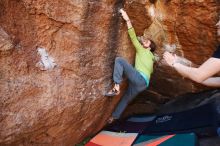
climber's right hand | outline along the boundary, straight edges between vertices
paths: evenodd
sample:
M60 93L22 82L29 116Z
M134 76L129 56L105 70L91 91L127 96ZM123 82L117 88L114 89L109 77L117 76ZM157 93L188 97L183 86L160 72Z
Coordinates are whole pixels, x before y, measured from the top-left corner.
M119 14L120 12L122 16L125 21L129 21L129 18L126 12L121 8L120 10L119 8Z

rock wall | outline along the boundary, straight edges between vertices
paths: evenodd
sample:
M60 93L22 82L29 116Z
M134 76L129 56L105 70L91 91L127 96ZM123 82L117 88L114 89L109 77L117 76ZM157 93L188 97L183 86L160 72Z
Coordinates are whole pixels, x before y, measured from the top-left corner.
M191 0L187 1L177 0L156 1L140 0L63 0L0 0L0 7L0 110L0 145L73 145L79 142L84 138L95 133L103 127L117 102L120 96L113 98L107 98L102 95L111 85L113 79L111 79L114 60L115 56L123 56L132 63L134 60L134 50L128 38L125 24L124 23L117 12L120 7L124 6L130 17L138 35L151 36L159 46L157 52L159 60L164 50L174 51L180 55L186 57L199 64L210 56L217 44L216 34L214 25L218 20L219 2L216 0ZM159 100L151 100L157 102L164 99L160 95L165 97L191 91L196 91L204 88L183 79L168 67L164 67L159 61L156 66L149 93L156 93L150 97Z
M154 38L160 46L160 48L157 52L160 58L165 49L166 50L177 54L190 60L194 63L199 65L201 64L212 55L213 52L216 48L218 42L217 40L215 23L216 24L218 20L218 14L220 5L219 1L213 0L188 0L184 1L178 0L174 0L160 1L158 0L155 5L147 4L147 8L154 21L149 28L145 30L145 34L149 34L154 36ZM181 77L174 71L172 69L162 66L161 61L159 62L152 80L152 90L163 95L172 96L182 94L186 92L194 92L205 88ZM178 85L180 86L173 86Z

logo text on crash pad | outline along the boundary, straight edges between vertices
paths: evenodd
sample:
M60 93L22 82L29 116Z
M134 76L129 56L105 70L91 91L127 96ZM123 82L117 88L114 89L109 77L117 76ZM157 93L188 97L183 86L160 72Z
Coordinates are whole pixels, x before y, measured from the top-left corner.
M171 120L172 118L172 116L165 115L167 116L160 117L156 119L156 123L163 123Z

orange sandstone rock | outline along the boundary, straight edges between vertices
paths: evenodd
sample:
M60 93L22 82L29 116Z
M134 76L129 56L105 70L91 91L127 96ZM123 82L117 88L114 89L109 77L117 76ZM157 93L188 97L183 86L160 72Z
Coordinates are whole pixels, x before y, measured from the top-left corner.
M123 56L132 63L134 60L134 49L128 37L125 24L119 16L118 9L124 6L130 16L138 35L151 36L158 45L158 60L166 49L170 50L190 59L198 64L210 56L217 44L215 29L214 25L217 21L217 15L219 7L219 3L214 0L203 1L199 0L184 1L180 0L160 1L155 1L152 3L147 0L105 0L101 1L91 0L78 0L74 1L70 0L1 0L0 5L0 88L0 145L22 145L26 146L35 145L61 145L68 146L73 145L79 142L84 138L97 132L104 126L114 107L120 98L114 98L110 99L103 96L104 92L110 87L112 80L112 75L114 60L115 56ZM156 107L157 103L162 103L164 99L161 95L166 96L176 95L190 91L196 91L203 88L197 86L191 82L185 80L169 68L157 63L149 90L153 102L152 109L142 108L150 111ZM47 60L40 65L41 70L37 64L42 60L42 56L38 54L38 48L43 48L47 55L44 55L45 60L53 58L50 64L57 64L49 69L47 65ZM1 53L8 50L10 53Z

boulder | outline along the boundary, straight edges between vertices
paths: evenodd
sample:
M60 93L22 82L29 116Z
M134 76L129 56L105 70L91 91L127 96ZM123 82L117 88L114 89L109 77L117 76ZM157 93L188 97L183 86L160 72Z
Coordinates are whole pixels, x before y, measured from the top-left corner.
M128 37L126 27L118 12L119 8L124 7L128 13L138 35L150 36L158 45L157 55L159 61L164 50L170 50L199 64L209 57L214 50L217 43L216 35L214 26L218 19L217 15L219 7L219 3L215 0L206 1L198 0L183 1L181 0L161 1L135 0L104 0L100 1L94 0L78 0L74 1L70 0L0 0L0 47L0 52L9 51L9 54L0 53L0 145L22 145L26 146L35 145L61 145L68 146L76 144L86 137L96 133L106 124L107 120L121 96L114 98L107 98L103 96L106 90L110 88L112 83L112 74L115 56L122 56L127 59L130 63L133 63L135 54L134 49ZM164 101L179 94L201 90L204 88L182 78L170 68L164 66L158 61L155 67L155 72L152 78L149 92L154 93L152 97L143 96L147 101L150 97L152 102L150 109L142 108L145 110L154 111L160 103L164 103ZM43 48L43 52L39 52L39 48ZM122 90L127 86L123 83Z

